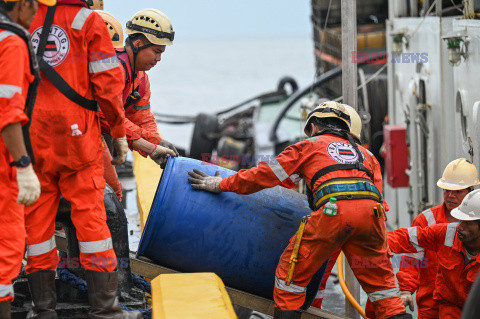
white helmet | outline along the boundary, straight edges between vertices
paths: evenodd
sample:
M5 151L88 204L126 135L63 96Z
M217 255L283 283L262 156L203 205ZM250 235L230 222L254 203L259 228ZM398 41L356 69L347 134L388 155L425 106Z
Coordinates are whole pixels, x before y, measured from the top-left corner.
M474 164L470 162L464 158L460 158L451 162L447 165L445 169L442 177L437 181L437 186L443 189L450 190L460 190L479 185L478 173L477 169Z
M457 219L465 221L480 220L480 188L467 194L460 205L456 208L451 211L451 215Z

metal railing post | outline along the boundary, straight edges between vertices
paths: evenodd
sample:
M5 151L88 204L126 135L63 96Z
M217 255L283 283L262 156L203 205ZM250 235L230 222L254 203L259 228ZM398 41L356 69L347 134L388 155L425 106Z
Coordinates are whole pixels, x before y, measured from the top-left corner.
M357 65L352 60L352 53L357 50L357 35L356 0L341 0L341 12L342 18L341 22L342 28L342 80L343 102L357 109ZM360 300L360 286L347 262L345 264L345 272L346 284L355 299L358 301ZM350 318L357 319L359 318L359 314L351 304L346 299L346 316Z

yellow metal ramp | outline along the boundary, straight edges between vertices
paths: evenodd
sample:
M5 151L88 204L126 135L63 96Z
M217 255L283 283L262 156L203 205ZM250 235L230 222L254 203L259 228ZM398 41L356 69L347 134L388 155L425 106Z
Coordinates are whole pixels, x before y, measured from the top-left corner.
M134 171L137 188L137 203L140 216L141 231L143 232L144 226L146 222L160 179L163 173L163 169L151 159L145 158L138 153L134 151L133 171Z
M163 274L157 277L151 282L152 286L152 299L153 319L232 319L237 318L225 287L221 279L215 273L190 273L186 274Z

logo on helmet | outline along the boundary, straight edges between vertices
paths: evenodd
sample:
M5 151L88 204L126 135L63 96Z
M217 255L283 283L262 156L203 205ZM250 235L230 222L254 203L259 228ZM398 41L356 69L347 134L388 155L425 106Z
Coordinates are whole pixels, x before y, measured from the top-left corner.
M70 42L67 33L60 27L56 25L52 25L49 36L48 37L44 54L44 60L52 67L58 66L60 64L65 60L68 54L70 47ZM43 26L36 29L32 34L32 45L36 53L40 42L40 36L43 30Z

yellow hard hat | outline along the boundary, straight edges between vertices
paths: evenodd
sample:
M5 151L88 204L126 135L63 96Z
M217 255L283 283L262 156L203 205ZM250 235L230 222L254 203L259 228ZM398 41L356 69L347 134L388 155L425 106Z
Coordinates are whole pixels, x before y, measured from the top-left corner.
M174 38L174 31L170 19L165 14L158 10L154 9L143 9L136 13L126 24L126 33L129 35L137 34L139 33L145 35L150 42L155 45L172 45Z
M322 103L318 106L312 111L308 114L305 126L304 131L306 135L310 135L310 129L309 127L312 119L317 118L337 118L345 122L350 130L351 128L351 118L347 109L344 104L339 103L334 101L328 101Z
M35 0L38 2L47 6L53 6L55 5L57 1L55 0ZM4 2L17 2L21 0L19 0L4 0Z
M105 11L101 10L97 10L96 12L100 15L105 22L106 25L111 37L114 48L123 48L123 41L124 37L122 27L119 21L111 14Z
M93 10L102 10L104 9L103 0L87 0L87 3L90 9Z
M362 122L360 117L356 110L352 107L348 105L344 104L343 105L347 110L350 117L351 124L350 129L350 133L358 139L360 140L361 138L362 126Z
M468 161L464 158L459 158L449 163L446 167L441 178L437 181L437 186L443 189L450 190L459 190L464 189L475 186L480 184L478 177L478 173L477 169L474 164Z

